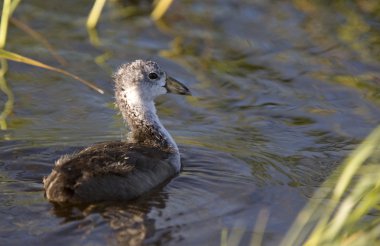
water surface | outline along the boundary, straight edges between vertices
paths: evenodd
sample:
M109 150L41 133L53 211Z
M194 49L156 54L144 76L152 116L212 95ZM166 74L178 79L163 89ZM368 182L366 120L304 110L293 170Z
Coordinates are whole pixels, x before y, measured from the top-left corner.
M0 151L0 240L3 245L44 245L48 244L65 245L144 244L151 245L220 245L222 231L242 232L242 245L247 244L252 237L260 235L255 229L259 213L268 212L269 216L263 237L264 245L277 245L311 194L352 149L380 122L380 77L379 50L380 17L361 1L311 4L300 1L176 1L162 22L154 23L149 19L150 1L120 1L107 4L98 28L99 44L90 43L83 24L93 1L32 1L22 2L14 15L46 36L62 56L69 61L66 69L96 83L107 91L105 95L99 95L72 79L24 65L11 63L7 79L15 95L14 112L8 119L8 130L1 132ZM157 105L160 117L179 145L182 154L183 172L170 182L133 202L96 204L82 207L59 207L48 203L43 196L42 178L50 173L54 162L60 156L96 142L124 138L127 130L113 105L113 86L110 75L119 65L138 58L155 60L172 76L186 83L193 93L193 98L170 95L158 99ZM60 66L42 45L11 25L7 49L54 65ZM1 103L7 99L2 93Z

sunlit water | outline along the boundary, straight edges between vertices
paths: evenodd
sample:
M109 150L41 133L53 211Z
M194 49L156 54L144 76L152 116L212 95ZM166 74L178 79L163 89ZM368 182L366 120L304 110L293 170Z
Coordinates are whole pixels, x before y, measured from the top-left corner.
M379 19L364 5L352 4L330 6L306 4L301 1L275 3L261 1L176 1L163 22L156 25L149 18L149 1L134 5L129 1L107 4L98 28L100 41L98 45L90 43L83 23L93 1L24 1L15 12L15 16L46 36L69 64L66 69L94 82L106 90L106 95L99 95L76 81L53 73L14 63L10 64L7 80L15 95L13 114L8 119L8 130L1 132L0 157L0 245L98 245L111 244L220 245L225 231L241 238L241 243L246 244L254 237L261 237L261 231L255 230L257 223L265 223L264 245L277 245L311 194L352 149L380 122L379 48L374 45L380 36ZM126 129L113 106L111 71L121 64L138 58L156 60L172 76L186 83L193 93L193 98L170 95L160 98L157 103L160 117L179 145L182 156L183 170L179 176L136 201L118 204L109 203L80 207L56 207L44 200L42 178L49 174L56 159L92 143L125 137ZM40 44L11 25L8 49L53 65L59 65Z

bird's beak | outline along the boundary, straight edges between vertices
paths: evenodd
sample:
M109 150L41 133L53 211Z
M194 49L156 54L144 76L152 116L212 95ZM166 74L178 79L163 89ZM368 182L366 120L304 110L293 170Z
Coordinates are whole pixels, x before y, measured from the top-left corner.
M183 95L191 95L191 93L189 89L183 84L175 79L169 76L167 76L166 79L166 83L164 87L167 89L168 93L173 93Z

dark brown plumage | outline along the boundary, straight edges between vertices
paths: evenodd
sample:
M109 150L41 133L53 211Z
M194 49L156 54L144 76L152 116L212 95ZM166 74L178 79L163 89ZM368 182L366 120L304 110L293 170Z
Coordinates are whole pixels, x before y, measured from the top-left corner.
M160 177L171 177L176 174L176 170L170 163L170 153L154 148L121 142L111 142L107 143L100 143L85 149L78 153L69 156L65 156L58 160L52 172L44 181L45 186L47 190L46 197L55 197L54 202L62 202L79 203L86 202L128 200L138 197L146 187L155 187L164 181ZM53 182L59 182L55 186Z

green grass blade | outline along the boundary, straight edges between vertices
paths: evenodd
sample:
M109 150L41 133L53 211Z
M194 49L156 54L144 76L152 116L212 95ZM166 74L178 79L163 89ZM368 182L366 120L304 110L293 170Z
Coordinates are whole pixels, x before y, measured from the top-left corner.
M8 23L11 11L11 0L4 0L3 5L1 20L0 27L0 48L4 48L6 43L7 33L8 27Z
M88 29L92 29L96 26L101 14L103 8L106 2L106 0L96 0L90 13L87 20L86 25Z
M165 13L166 13L173 1L174 0L159 0L156 5L154 9L151 14L151 18L156 21L162 18Z
M62 69L50 66L40 62L8 51L1 49L0 50L0 57L10 60L42 68L60 73L75 79L79 81L98 92L104 95L104 91L92 83L77 76L69 72Z
M11 3L10 9L10 13L9 16L12 16L13 13L21 1L22 0L12 0Z
M370 137L365 140L365 142L356 149L349 157L346 161L347 165L337 182L337 184L334 190L334 194L333 195L335 199L340 199L346 190L355 173L356 173L361 166L374 150L375 146L372 143L378 139L380 135L380 130L377 134L376 130Z
M265 231L265 228L268 222L269 218L269 210L267 209L263 209L259 212L257 221L255 225L254 230L256 236L252 236L251 241L249 245L252 246L258 246L262 245L262 243Z

